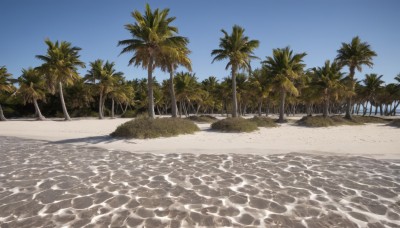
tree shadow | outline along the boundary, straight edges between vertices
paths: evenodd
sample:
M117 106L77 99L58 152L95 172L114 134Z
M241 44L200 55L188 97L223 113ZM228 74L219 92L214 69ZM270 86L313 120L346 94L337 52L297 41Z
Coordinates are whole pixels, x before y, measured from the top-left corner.
M115 138L108 135L103 135L105 136L95 136L79 138L68 139L55 141L50 142L48 143L55 144L78 143L97 144L102 143L106 143L106 144L118 141L121 141L122 139Z

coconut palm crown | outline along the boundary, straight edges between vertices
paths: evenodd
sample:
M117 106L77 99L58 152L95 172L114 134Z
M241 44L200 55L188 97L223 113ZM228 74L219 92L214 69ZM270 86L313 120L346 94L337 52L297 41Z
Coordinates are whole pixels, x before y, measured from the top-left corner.
M362 42L358 36L355 36L350 43L342 43L342 47L337 51L336 59L341 66L349 66L349 73L348 77L350 81L350 90L354 91L355 87L355 83L354 78L355 74L355 70L362 71L362 66L365 65L369 67L373 66L372 58L378 55L371 49L369 44L365 42ZM351 119L351 112L352 108L351 99L350 95L347 99L346 118Z
M81 48L73 46L71 43L64 41L58 42L60 41L53 42L46 38L45 42L47 46L47 53L44 55L36 55L36 58L45 62L38 68L46 77L47 84L51 93L55 93L58 85L58 90L60 97L61 102L65 120L72 120L70 118L65 104L63 92L63 84L67 85L71 85L80 78L77 72L78 67L84 68L85 64L79 60L79 52Z
M121 53L134 53L132 58L129 61L129 65L140 66L148 70L148 111L150 119L155 117L154 109L153 84L153 75L152 75L154 68L160 66L162 61L162 58L166 56L174 56L179 47L184 47L188 41L186 37L177 36L178 28L170 25L175 19L175 17L168 17L169 9L165 9L161 10L157 9L153 11L147 3L144 15L136 10L132 13L132 17L137 21L133 24L128 24L124 27L131 33L132 38L130 39L119 41L118 45L124 47Z
M225 69L231 68L232 84L232 95L233 99L232 108L232 116L237 118L237 106L236 83L236 75L238 70L243 69L251 69L250 62L251 59L257 59L253 52L259 45L259 40L251 40L246 36L244 34L245 30L241 27L235 24L232 29L232 33L228 34L223 28L221 31L224 35L220 40L219 49L214 49L211 53L212 56L215 56L212 62L217 61L228 59L228 62Z

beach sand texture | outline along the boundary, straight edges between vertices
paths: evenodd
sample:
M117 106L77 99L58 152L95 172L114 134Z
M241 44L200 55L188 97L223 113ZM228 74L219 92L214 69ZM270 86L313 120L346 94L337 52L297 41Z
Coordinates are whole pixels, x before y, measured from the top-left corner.
M122 151L22 139L11 137L0 137L0 221L1 227L83 227L124 226L167 227L211 227L215 226L296 227L400 227L400 162L391 162L361 157L311 155L298 153L291 153L279 155L217 154L172 153L168 154L135 153Z
M2 122L0 126L0 135L51 141L61 143L69 143L142 153L142 152L161 153L201 153L210 154L243 153L264 155L270 154L296 152L322 154L359 155L380 159L400 159L400 133L399 129L379 124L368 124L360 126L343 126L324 128L310 128L295 126L291 124L284 124L276 128L262 128L258 131L250 133L222 133L210 131L210 124L197 124L203 130L192 135L183 135L176 137L143 140L137 139L128 140L111 138L109 134L115 130L117 126L130 119L107 119L103 120L93 119L82 119L71 121L14 121Z

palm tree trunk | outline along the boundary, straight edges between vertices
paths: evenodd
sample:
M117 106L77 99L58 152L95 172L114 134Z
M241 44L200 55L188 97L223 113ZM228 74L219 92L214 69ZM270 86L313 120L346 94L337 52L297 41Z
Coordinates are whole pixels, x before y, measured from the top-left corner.
M176 118L178 114L177 113L177 105L175 93L174 88L174 72L172 69L170 72L170 87L171 103L171 116L174 118Z
M0 104L0 121L7 121L7 120L4 115L3 112L2 106Z
M153 88L153 75L152 77L153 70L153 66L154 62L153 57L150 57L150 59L148 67L148 112L149 118L153 119L155 118L154 105Z
M114 111L114 100L112 97L112 105L111 114L111 118L115 118Z
M370 107L369 114L371 117L372 111L372 102L370 100Z
M346 107L346 111L345 118L351 120L352 118L351 114L352 108L352 96L349 96L346 100L347 105ZM349 77L351 81L350 84L351 88L351 91L354 91L355 89L354 74L355 76L355 68L354 66L350 66L349 70L350 72Z
M284 115L285 109L284 111L285 105L286 92L282 87L281 92L280 108L279 113L279 118L278 122L283 123L284 121Z
M260 100L258 104L258 116L262 116L262 100Z
M63 89L62 84L63 83L59 82L59 93L62 106L62 108L65 120L68 121L72 120L71 119L68 113L64 99L63 93Z
M237 112L237 100L236 83L236 66L232 66L232 100L232 117L234 118L238 117Z
M37 120L44 120L46 119L42 114L40 110L36 99L33 99L34 107L35 107L35 111L37 115Z
M104 118L103 113L103 107L102 109L103 105L103 95L102 91L100 91L99 106L99 119L103 119Z

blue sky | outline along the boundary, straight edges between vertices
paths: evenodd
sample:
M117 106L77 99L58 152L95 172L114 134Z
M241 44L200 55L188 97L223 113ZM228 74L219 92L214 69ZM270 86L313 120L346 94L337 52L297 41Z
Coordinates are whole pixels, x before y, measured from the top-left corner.
M221 28L231 32L232 25L237 24L245 28L247 37L260 40L260 46L254 53L262 59L272 54L272 48L281 48L289 45L296 52L307 52L305 62L308 68L320 66L328 59L334 59L342 42L350 42L353 37L357 35L364 41L368 42L378 55L374 60L373 70L365 67L362 73L357 72L356 76L361 79L365 73L376 73L384 75L384 80L388 83L393 82L393 78L400 73L400 34L399 23L400 1L396 0L281 0L277 1L257 0L200 0L196 1L180 0L168 1L164 0L152 1L130 0L58 0L0 0L0 26L1 30L0 41L0 66L5 65L14 76L19 77L22 68L39 66L40 62L34 55L46 53L45 39L70 41L74 46L82 47L81 58L86 64L98 58L115 62L117 70L124 72L128 79L147 77L147 73L140 68L128 66L129 55L119 55L121 48L116 46L119 40L130 38L129 34L124 28L125 24L135 22L129 14L134 10L144 11L145 5L148 1L152 8L170 8L170 15L177 18L173 24L179 28L180 35L188 37L190 41L191 57L193 65L193 71L200 80L212 75L221 78L228 76L230 72L225 70L226 61L212 64L211 50L218 48L219 39L222 35ZM159 81L168 78L167 74L157 71L155 75ZM253 68L260 67L259 61L252 61ZM85 74L88 69L81 69L80 73Z

